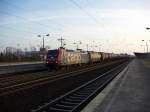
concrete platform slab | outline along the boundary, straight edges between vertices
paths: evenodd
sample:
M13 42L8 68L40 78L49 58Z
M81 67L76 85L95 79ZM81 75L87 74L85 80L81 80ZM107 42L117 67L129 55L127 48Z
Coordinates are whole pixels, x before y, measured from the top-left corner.
M82 112L150 112L150 69L148 60L139 59L135 59L116 77L100 94L83 109Z
M44 62L41 61L36 61L32 62L13 62L7 63L9 62L5 63L0 62L0 67L14 66L21 65L25 65L36 64L40 64Z
M42 62L22 62L20 63L6 63L4 64L0 63L0 75L2 75L10 73L22 72L26 71L41 70L46 69L45 64Z

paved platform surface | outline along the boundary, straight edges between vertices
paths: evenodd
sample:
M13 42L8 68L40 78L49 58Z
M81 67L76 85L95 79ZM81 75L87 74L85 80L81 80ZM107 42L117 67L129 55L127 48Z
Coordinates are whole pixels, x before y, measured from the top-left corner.
M9 62L5 63L0 62L0 67L6 66L10 66L23 65L31 64L35 64L44 63L41 61L36 61L32 62L13 62L7 63Z
M138 59L134 59L115 79L94 99L81 111L83 112L150 112L150 60Z
M46 69L46 68L43 62L20 62L18 63L0 63L0 75L2 75L10 73L22 72L26 71L41 70Z

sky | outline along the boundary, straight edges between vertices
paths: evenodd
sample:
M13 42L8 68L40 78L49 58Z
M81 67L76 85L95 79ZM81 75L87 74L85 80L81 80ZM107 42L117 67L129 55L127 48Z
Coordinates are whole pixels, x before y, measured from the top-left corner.
M39 48L42 44L42 38L37 35L43 35L50 34L49 38L45 36L45 46L48 46L52 49L57 48L61 45L58 39L62 37L65 41L66 45L65 47L69 49L76 49L77 45L72 43L78 43L80 48L86 50L87 50L87 44L89 50L118 53L127 53L131 54L136 51L137 52L144 52L145 42L149 44L149 51L150 49L150 30L146 30L146 27L150 27L150 0L0 0L0 50L2 50L6 47L12 46L13 47L27 48L29 49L34 46L34 47ZM141 40L146 40L144 42ZM79 44L81 42L82 44Z

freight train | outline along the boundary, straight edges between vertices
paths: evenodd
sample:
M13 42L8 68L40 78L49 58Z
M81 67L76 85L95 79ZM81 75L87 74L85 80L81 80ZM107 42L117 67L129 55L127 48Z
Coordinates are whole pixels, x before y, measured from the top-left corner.
M125 58L129 56L125 55L126 54L120 54L108 53L102 52L86 51L81 51L77 50L77 51L72 50L68 50L64 48L60 47L61 48L50 50L48 50L46 58L46 62L45 63L48 68L58 68L66 66L79 65L88 64L99 63L103 61L115 59Z

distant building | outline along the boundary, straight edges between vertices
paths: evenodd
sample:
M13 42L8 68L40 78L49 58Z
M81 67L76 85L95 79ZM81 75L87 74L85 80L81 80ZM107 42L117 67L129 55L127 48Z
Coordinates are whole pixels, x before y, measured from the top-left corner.
M5 50L6 54L12 54L17 53L17 49L12 47L6 47L6 52Z

